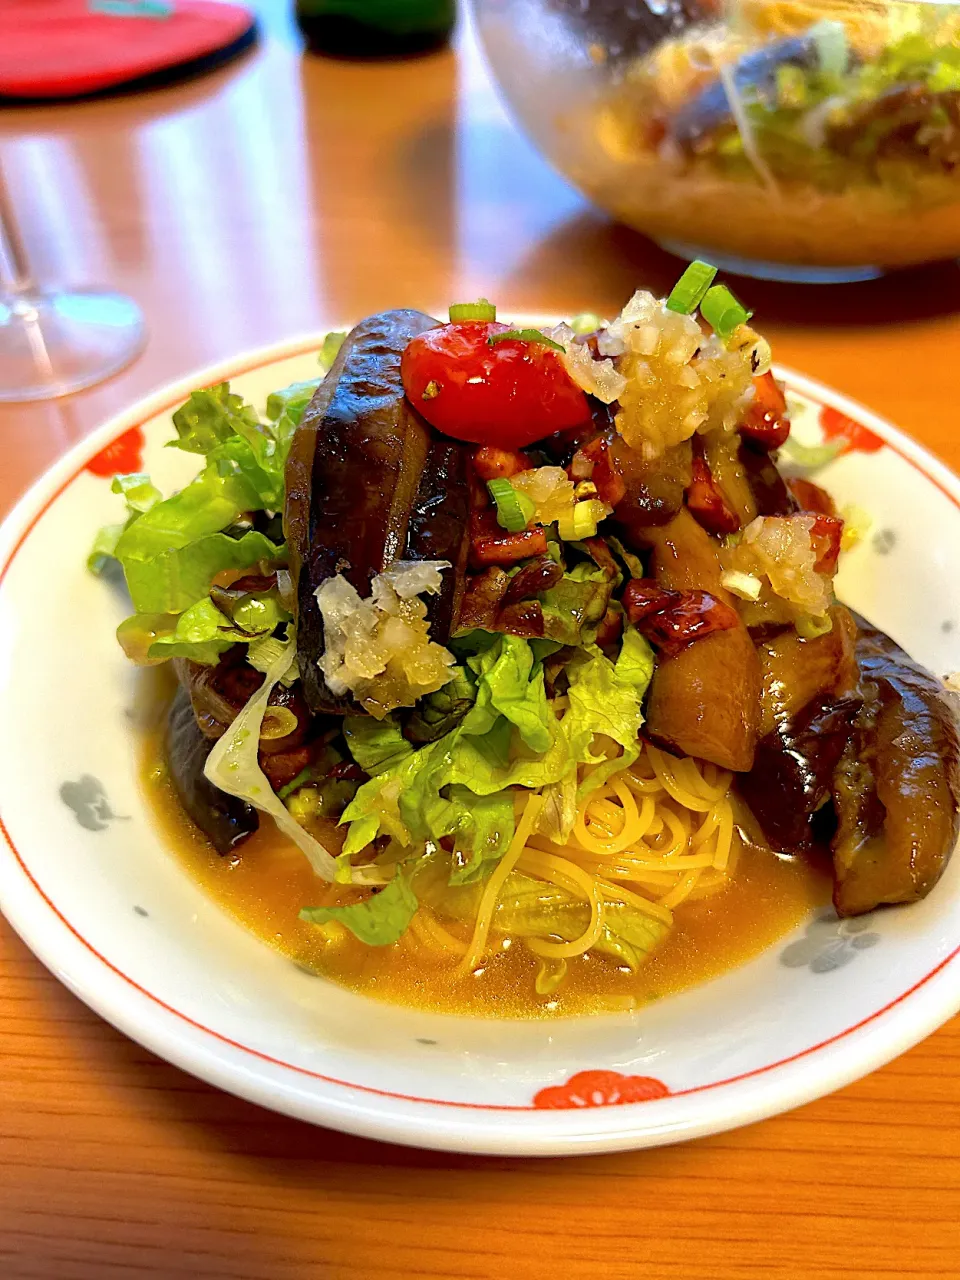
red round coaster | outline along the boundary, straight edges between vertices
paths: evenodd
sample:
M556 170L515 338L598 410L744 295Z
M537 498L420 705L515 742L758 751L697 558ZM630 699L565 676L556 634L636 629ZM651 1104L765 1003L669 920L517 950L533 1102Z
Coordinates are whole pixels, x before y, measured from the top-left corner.
M112 0L6 0L0 7L0 96L26 98L63 98L95 93L218 55L234 46L243 47L255 32L255 17L244 7L205 0L141 0L125 4Z

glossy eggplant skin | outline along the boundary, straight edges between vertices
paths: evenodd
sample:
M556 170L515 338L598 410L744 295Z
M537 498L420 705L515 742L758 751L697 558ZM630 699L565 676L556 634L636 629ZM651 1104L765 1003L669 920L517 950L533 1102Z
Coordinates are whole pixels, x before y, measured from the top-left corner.
M440 593L426 598L431 637L444 644L456 627L464 591L467 565L470 549L470 494L468 468L469 446L432 433L427 455L410 515L403 558L410 560L448 560L453 568L443 573Z
M735 771L748 771L753 765L760 715L761 676L759 658L747 630L743 625L709 635L690 644L673 657L661 657L654 672L646 712L646 731L651 738L678 753L697 757ZM722 585L718 545L700 526L686 508L682 510L664 527L646 531L645 538L653 550L651 568L659 584L671 590L702 589L729 605L733 601Z
M759 731L762 738L789 721L816 697L840 697L853 692L859 679L856 659L857 627L852 614L844 606L836 605L831 608L829 615L833 624L830 633L811 639L802 639L792 627L757 645L762 675L761 713Z
M351 704L330 694L316 665L324 649L322 619L314 594L323 582L341 571L362 596L368 596L372 577L401 556L407 544L409 524L431 443L431 430L405 398L400 377L400 359L409 340L437 324L432 317L411 309L376 314L357 325L345 340L332 369L317 390L295 434L287 464L284 524L296 597L298 656L305 697L312 712L344 713Z
M835 873L834 903L840 916L860 915L882 904L915 902L928 894L942 873L957 841L960 794L960 748L954 700L937 681L883 633L859 619L860 631L857 652L863 703L834 779L834 804L839 822L832 844Z
M203 769L215 742L204 735L198 725L187 689L180 685L170 709L166 737L166 756L171 778L181 804L188 815L222 855L229 854L244 840L258 829L259 822L256 810L244 801L224 793L206 779Z
M850 738L853 723L861 704L857 695L837 699L822 694L809 702L796 714L778 724L758 745L752 770L739 779L739 790L772 847L781 852L802 853L814 845L813 818L817 811L830 800L834 773Z
M830 800L834 772L849 740L860 703L855 653L857 626L849 610L839 604L831 609L832 631L814 639L802 639L792 627L757 645L762 675L760 738L752 770L739 779L739 789L772 846L782 852L801 853L814 845L813 815Z

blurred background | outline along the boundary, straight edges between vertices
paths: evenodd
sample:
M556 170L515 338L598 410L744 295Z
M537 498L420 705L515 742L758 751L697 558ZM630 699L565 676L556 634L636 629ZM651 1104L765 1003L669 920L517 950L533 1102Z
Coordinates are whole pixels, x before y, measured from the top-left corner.
M66 399L0 408L0 428L24 458L4 500L74 440L146 392L213 361L303 333L348 324L385 306L406 305L441 311L449 301L485 293L503 311L613 314L637 286L667 289L683 263L597 208L553 168L513 122L495 89L470 14L461 7L450 45L399 60L353 60L308 53L290 0L254 0L260 39L225 66L183 82L70 103L6 102L0 109L0 158L34 275L46 285L101 285L130 296L143 311L149 336L141 355L118 376ZM882 385L884 367L899 358L907 331L925 343L951 331L959 290L956 264L937 264L882 279L832 287L735 281L785 362L832 383L917 431L931 404L900 378ZM870 337L871 360L860 359L865 333ZM490 0L483 8L494 17L503 0Z

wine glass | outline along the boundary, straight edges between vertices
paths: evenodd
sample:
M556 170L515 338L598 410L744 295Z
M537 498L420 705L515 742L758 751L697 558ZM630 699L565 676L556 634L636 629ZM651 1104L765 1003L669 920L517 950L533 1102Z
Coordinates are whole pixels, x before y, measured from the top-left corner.
M119 293L93 289L49 290L40 288L33 277L3 175L0 168L0 402L32 401L62 396L104 380L128 364L140 351L146 338L142 314L134 301Z

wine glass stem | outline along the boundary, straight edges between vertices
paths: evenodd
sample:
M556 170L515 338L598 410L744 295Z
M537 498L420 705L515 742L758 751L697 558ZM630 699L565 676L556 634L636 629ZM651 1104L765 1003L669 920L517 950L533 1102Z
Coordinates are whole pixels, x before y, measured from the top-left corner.
M35 285L23 241L14 215L8 187L0 166L0 261L3 265L3 272L0 276L0 295L9 297L30 291Z

